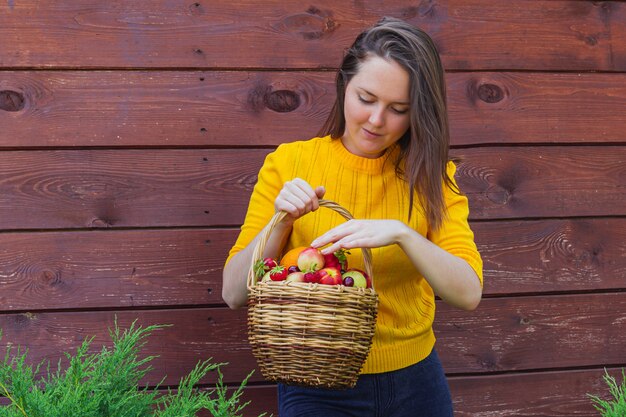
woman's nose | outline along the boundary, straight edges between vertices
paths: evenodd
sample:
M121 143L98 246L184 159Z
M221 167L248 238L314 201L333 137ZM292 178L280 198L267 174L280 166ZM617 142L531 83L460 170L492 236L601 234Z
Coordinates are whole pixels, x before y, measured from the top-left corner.
M373 109L368 120L369 123L373 126L383 126L384 124L384 109L378 108L374 108L376 109Z

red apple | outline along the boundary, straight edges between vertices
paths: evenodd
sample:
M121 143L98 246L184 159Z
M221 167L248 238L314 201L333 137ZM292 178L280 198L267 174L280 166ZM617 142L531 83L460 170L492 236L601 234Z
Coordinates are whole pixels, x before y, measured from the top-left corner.
M367 276L368 274L360 270L355 268L351 268L342 275L343 280L346 281L347 278L351 278L353 281L353 287L362 288L366 288L371 287L370 281L369 281Z
M324 258L320 251L316 248L308 247L301 252L298 257L297 261L297 265L300 271L307 272L312 272L320 270L324 267Z
M299 271L296 271L291 273L286 277L286 281L299 282L305 282L305 277L304 279L305 274L304 273Z
M330 268L324 268L317 272L320 277L319 282L320 284L333 285L340 285L342 282L342 278L340 270L337 268L328 267Z

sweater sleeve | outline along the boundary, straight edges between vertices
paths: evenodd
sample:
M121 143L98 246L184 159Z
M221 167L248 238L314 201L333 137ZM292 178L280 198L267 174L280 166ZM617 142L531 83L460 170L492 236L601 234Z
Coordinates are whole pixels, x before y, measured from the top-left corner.
M281 167L289 167L291 159L289 153L284 145L280 145L275 151L267 155L258 175L257 182L253 188L244 222L240 229L240 233L234 245L231 249L225 263L226 265L233 256L245 248L269 222L272 217L275 213L274 202L284 183L288 181Z
M444 221L441 228L436 231L429 230L428 235L428 239L446 251L464 260L473 268L480 280L481 286L483 285L483 263L474 241L474 235L468 224L469 208L467 197L462 194L457 194L447 186L444 189L444 195L447 208L447 217ZM447 171L455 186L457 185L454 176L457 168L453 162L448 162Z

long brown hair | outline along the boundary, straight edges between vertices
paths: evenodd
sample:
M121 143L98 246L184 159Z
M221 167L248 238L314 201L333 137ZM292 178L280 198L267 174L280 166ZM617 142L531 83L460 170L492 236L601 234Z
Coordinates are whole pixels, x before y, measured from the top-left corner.
M386 17L360 34L346 53L336 76L336 99L329 116L319 133L320 136L330 135L335 139L342 137L345 132L346 124L344 112L344 105L346 86L359 70L361 64L373 55L396 62L406 70L410 77L410 127L397 143L400 148L399 156L395 162L395 169L398 176L406 180L409 185L410 219L414 203L414 195L417 194L421 209L433 229L438 229L446 216L446 207L444 199L443 187L448 186L455 192L459 192L447 174L446 167L448 162L449 136L444 70L434 42L425 32L399 19Z

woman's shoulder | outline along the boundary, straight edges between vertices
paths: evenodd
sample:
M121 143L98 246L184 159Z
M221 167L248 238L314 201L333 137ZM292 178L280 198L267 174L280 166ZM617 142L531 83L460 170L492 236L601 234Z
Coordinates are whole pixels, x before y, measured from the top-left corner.
M305 140L297 140L290 142L286 142L281 144L277 147L275 152L284 153L299 153L305 151L311 151L318 148L323 147L329 146L331 142L330 136L323 137L315 137Z

